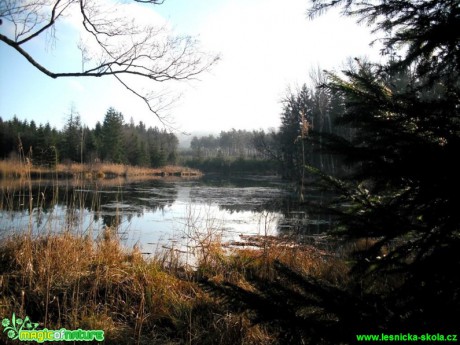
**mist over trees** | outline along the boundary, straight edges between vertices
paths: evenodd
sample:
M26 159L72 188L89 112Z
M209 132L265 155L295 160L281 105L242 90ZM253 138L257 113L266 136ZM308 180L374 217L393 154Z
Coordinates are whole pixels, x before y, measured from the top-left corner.
M67 116L63 129L59 131L51 127L49 123L37 125L34 121L20 120L16 117L8 121L3 121L0 117L0 158L4 159L13 157L21 153L32 159L33 164L41 166L53 166L59 162L82 162L86 163L103 162L119 163L150 167L159 167L168 164L175 164L177 160L178 139L175 135L157 127L147 127L141 122L135 124L132 118L128 124L125 120L123 114L112 108L108 109L102 123L97 122L95 127L91 129L81 123L81 117L73 106Z
M217 136L212 134L200 137L194 136L190 143L190 149L181 153L183 163L194 168L200 169L206 172L218 172L226 174L236 172L255 172L264 174L277 172L278 166L277 162L272 159L264 152L257 147L257 139L262 131L253 131L233 129L229 131L221 131Z
M225 157L254 157L259 155L259 153L256 149L253 142L254 140L254 132L245 130L239 130L233 129L230 131L221 131L219 135L216 136L211 134L207 136L198 137L194 136L191 141L190 146L193 156L197 158L204 158L220 156Z

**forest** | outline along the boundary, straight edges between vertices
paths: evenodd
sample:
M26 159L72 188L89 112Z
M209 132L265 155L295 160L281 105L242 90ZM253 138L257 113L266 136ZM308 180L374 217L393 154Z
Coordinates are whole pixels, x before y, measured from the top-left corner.
M176 136L163 129L147 127L141 121L136 125L132 119L129 123L125 123L124 115L112 108L108 109L104 117L103 123L97 122L94 128L89 128L81 123L81 118L77 111L72 107L62 130L58 130L48 124L37 124L33 121L19 120L16 116L12 120L4 121L0 118L0 155L1 159L12 158L21 153L26 155L31 159L33 164L39 166L52 167L61 162L77 162L84 163L105 162L147 167L159 167L169 164L175 164L177 160L178 140Z
M81 118L75 108L71 108L63 129L59 130L49 124L36 124L35 121L19 120L16 116L6 122L0 118L1 147L0 152L1 159L12 159L24 153L36 167L53 167L58 163L89 163L102 162L154 168L177 164L199 169L205 172L231 173L244 172L257 172L263 174L277 173L285 168L279 159L274 159L262 145L260 137L264 135L264 131L232 130L222 131L216 136L212 134L201 137L193 136L189 148L180 148L177 135L164 128L152 127L147 128L142 122L135 124L131 118L128 124L121 113L112 108L108 109L102 124L98 121L93 129L80 122Z

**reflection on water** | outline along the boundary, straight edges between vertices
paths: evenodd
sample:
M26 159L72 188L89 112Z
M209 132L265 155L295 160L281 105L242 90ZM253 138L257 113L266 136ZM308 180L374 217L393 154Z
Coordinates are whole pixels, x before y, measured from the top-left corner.
M299 234L320 233L329 227L329 220L320 215L315 216L296 204L289 185L274 177L263 177L248 176L237 178L204 177L200 179L188 180L184 179L166 180L132 181L121 180L84 182L80 181L38 182L20 182L2 181L0 204L0 228L4 234L29 230L35 233L45 233L69 230L84 233L97 233L106 226L116 227L128 245L140 243L143 249L149 251L151 247L186 238L192 229L214 228L221 232L224 239L236 239L241 234L271 234L295 232Z

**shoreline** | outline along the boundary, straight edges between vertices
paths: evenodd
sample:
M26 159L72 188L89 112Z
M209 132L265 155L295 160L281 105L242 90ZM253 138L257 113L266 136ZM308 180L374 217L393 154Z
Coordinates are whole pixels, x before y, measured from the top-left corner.
M69 163L67 164L61 163L52 168L35 166L27 162L13 161L0 161L0 179L12 179L29 178L33 179L42 178L46 179L65 178L80 178L90 180L110 179L120 177L128 178L131 177L154 177L158 178L167 177L200 177L204 174L199 170L181 166L170 165L158 168L148 168L121 164L103 163Z

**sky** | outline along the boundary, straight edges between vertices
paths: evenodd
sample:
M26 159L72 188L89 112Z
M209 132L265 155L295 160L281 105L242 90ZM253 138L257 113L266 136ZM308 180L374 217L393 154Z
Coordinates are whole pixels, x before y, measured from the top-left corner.
M167 90L177 101L164 114L177 132L216 132L233 129L265 129L280 127L281 101L288 91L308 82L311 69L339 70L348 58L367 56L373 60L379 59L378 48L368 46L374 38L367 27L356 24L353 19L340 17L335 10L313 20L307 19L308 0L291 0L283 2L272 0L166 0L162 6L131 5L124 11L139 21L157 22L166 26L178 34L192 35L199 40L201 50L220 56L220 61L196 80L178 83L143 83L142 87L160 92ZM6 121L15 115L21 119L33 120L37 123L48 123L57 128L62 128L72 107L78 111L84 124L92 128L98 120L102 122L108 108L112 107L123 113L125 120L142 121L149 126L163 127L142 101L121 86L113 77L93 78L65 78L51 79L31 65L19 54L0 41L0 116ZM57 28L55 42L45 36L27 43L26 50L44 65L54 71L72 71L81 69L81 55L77 47L81 35L76 29L78 21L70 15ZM0 28L2 34L7 29L4 23Z

